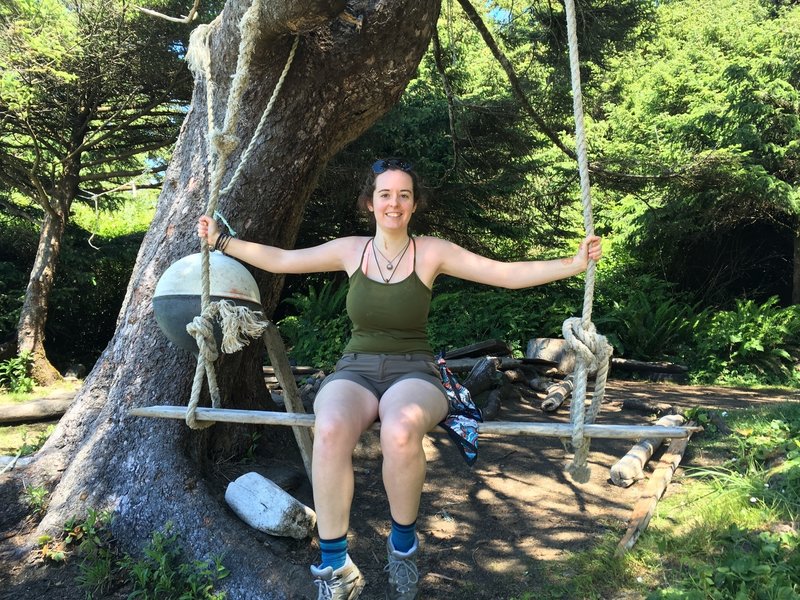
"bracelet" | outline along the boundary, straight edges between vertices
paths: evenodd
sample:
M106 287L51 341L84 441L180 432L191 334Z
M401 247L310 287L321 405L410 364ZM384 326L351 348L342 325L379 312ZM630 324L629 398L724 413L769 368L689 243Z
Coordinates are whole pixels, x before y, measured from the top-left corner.
M230 240L231 242L232 236L227 234L226 234L226 236L222 243L220 245L220 250L224 255Z
M224 253L223 246L225 239L230 237L230 235L226 233L220 233L217 238L214 245L214 250L218 250Z

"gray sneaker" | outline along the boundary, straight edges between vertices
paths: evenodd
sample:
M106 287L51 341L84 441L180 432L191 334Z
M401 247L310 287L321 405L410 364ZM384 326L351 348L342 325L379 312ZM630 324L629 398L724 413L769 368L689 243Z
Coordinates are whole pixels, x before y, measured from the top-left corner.
M312 575L315 579L314 583L318 586L318 593L317 600L354 600L359 597L366 583L364 577L348 555L343 566L335 570L331 567L319 568L312 565L310 568Z
M386 593L387 600L413 600L417 598L419 577L416 560L420 544L416 538L414 544L406 553L395 550L390 538L387 542L388 563L385 569L389 575L389 581Z

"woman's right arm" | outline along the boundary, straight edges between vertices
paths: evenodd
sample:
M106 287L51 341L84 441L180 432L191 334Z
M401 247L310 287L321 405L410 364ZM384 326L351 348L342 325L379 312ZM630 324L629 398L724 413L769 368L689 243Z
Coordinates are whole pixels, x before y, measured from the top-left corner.
M225 248L225 254L271 273L300 274L305 273L350 270L348 263L354 248L354 238L340 238L314 247L295 250L287 250L230 237ZM210 247L213 248L220 234L218 226L212 218L205 215L198 220L198 237L205 238Z

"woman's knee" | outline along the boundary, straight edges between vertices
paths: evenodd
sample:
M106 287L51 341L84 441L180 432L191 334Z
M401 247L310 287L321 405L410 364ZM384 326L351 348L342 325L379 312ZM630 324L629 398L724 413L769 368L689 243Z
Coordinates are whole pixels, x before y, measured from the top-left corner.
M424 434L423 427L413 421L400 418L382 421L380 435L382 451L385 456L395 454L407 455L416 453L421 451Z
M360 434L353 425L352 418L348 420L345 416L336 414L325 414L323 415L317 415L314 427L314 448L320 447L330 449L338 448L344 450L353 450Z

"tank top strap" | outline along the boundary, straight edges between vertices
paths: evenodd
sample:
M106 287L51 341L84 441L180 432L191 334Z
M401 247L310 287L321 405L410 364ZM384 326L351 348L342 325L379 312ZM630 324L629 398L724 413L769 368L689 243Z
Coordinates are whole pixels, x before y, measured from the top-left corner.
M358 271L359 271L366 275L367 274L365 269L364 260L369 244L373 242L374 237L370 237L367 241L363 249L359 264ZM367 267L368 269L368 262Z
M416 249L416 244L413 236L410 236L411 242L413 246L413 259L412 272L415 273L416 271L416 260L417 256Z

